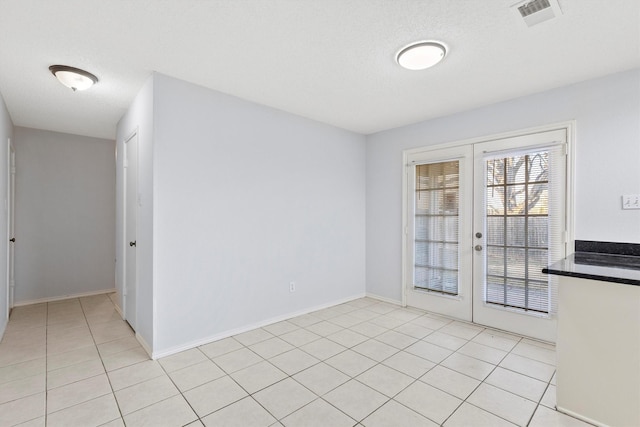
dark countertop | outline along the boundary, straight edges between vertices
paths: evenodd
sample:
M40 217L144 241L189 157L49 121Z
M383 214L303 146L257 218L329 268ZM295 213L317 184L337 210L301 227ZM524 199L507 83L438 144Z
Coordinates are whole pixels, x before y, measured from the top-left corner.
M553 264L547 268L543 269L542 272L548 274L580 278L631 285L640 286L640 257L634 256L628 256L587 252L577 252L564 259Z

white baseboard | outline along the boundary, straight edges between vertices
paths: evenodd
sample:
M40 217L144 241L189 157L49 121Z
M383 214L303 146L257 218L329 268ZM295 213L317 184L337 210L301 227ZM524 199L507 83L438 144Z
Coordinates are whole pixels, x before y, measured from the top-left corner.
M167 349L151 353L151 359L156 359L168 356L206 344L246 332L258 328L306 314L323 309L331 307L351 301L365 297L365 293L362 293L331 302L311 307L298 311L289 313L271 318L235 329L226 331L198 340L187 343Z
M6 330L6 327L8 323L8 319L2 319L0 326L0 341L2 341L4 334Z
M123 320L124 320L124 314L121 309L117 304L114 304L115 309Z
M396 305L402 306L402 302L400 301L385 297L374 294L367 292L366 297L378 300L384 302Z
M116 291L115 287L110 289L107 289L95 291L73 294L65 295L61 296L30 300L22 301L14 303L14 307L16 307L35 304L52 302L91 296L114 292Z
M607 425L602 423L581 415L569 410L567 410L561 407L557 406L556 408L558 412L560 412L577 419L593 425L595 426L602 427L610 427Z
M136 333L135 336L136 339L141 345L150 358L154 358L152 356L152 352L151 347L144 339L140 334Z

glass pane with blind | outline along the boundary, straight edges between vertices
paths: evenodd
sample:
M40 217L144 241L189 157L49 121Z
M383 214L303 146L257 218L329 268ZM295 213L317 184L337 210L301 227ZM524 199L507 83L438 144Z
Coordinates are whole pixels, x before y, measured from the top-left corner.
M458 240L459 224L459 161L450 161L430 164L417 165L415 171L414 242L414 288L446 294L458 295L458 264L459 244Z
M485 299L487 303L534 312L549 313L549 287L548 278L540 272L548 264L549 254L549 150L531 153L494 158L486 160L485 228L486 232Z

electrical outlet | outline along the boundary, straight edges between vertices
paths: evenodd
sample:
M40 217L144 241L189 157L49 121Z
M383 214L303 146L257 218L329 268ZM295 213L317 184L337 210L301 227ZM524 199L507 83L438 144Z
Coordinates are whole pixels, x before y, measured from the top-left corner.
M295 292L296 288L294 280L293 282L292 280L289 284L289 291L291 292Z
M636 194L632 195L623 195L622 198L622 209L640 209L640 194Z

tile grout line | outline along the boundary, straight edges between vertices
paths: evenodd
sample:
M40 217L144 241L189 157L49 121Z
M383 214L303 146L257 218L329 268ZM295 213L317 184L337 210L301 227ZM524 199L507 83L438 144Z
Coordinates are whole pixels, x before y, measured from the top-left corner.
M314 399L301 407L297 409L290 414L288 414L284 417L282 419L278 419L265 408L263 407L268 412L279 422L283 419L316 401L320 399L338 411L351 419L356 421L357 424L359 424L365 419L372 414L385 405L405 389L419 380L419 378L415 378L411 383L397 393L392 397L390 397L373 388L359 380L356 377L364 373L369 371L377 366L382 364L383 361L388 359L399 353L403 350L392 346L396 351L391 355L381 361L379 361L372 359L366 355L361 353L356 350L353 350L354 348L363 343L372 340L386 345L390 345L374 339L383 334L395 330L380 326L385 329L386 331L375 335L372 337L367 335L361 334L367 338L366 340L354 345L350 347L344 346L346 348L338 353L330 357L331 358L344 353L350 350L368 359L369 359L376 363L371 367L360 373L356 376L351 376L351 375L336 368L329 364L329 366L341 373L346 375L349 379L343 383L338 385L332 389L323 394L322 396L309 389L305 385L298 382L293 376L294 375L289 375L285 378L275 383L276 384L288 378L290 378L298 384L305 388L315 395L317 399ZM359 420L355 419L328 401L323 397L333 391L352 380L355 381L368 388L384 396L387 400L383 404L376 408L370 413L366 414L363 418ZM334 325L336 325L342 328L342 330L348 330L352 332L359 333L351 330L355 326L371 321L371 319L362 321L355 324L350 327L345 327L336 323L331 322L331 318L327 319L323 319L322 321L326 321ZM309 342L304 344L304 345L312 343L324 338L339 345L343 346L343 344L337 342L333 340L327 336L321 336L317 339ZM300 371L295 373L296 374L312 368L322 363L326 363L327 358L326 360L319 360L319 362L304 369ZM295 348L315 358L315 356L301 348L301 346L295 346ZM311 324L304 327L299 325L299 328L313 333L313 331L309 331L308 328L310 326L314 326ZM385 315L389 313L384 314L376 313L378 315L371 318L377 318ZM396 326L399 327L407 323L411 322L411 320L408 321ZM348 312L340 314L336 317L344 315L348 315ZM273 385L272 384L260 390L263 390ZM407 407L400 402L396 402L403 406ZM238 385L242 388L247 392L239 383ZM251 350L246 345L245 348ZM268 359L262 359L268 362ZM254 397L250 393L249 396ZM257 403L261 406L260 402ZM287 353L284 352L280 354ZM272 357L277 357L277 355ZM230 376L232 374L227 374ZM233 377L231 378L235 381ZM411 410L408 406L407 408ZM387 368L394 369L389 367Z
M460 354L485 363L488 363L494 366L490 373L486 375L484 379L480 381L478 385L474 389L465 399L461 399L461 403L456 408L447 418L447 419L457 411L457 410L462 404L466 402L469 404L474 405L468 402L467 402L467 398L472 395L475 390L480 387L491 374L492 373L498 368L500 363L508 356L517 345L518 343L522 342L523 337L519 337L514 346L509 351L505 353L497 364L491 363L473 356L460 353ZM452 355L456 353L458 353L459 350L462 346L455 350L454 350L444 347L441 346L436 343L432 343L427 341L424 342L437 346L446 350L452 351L451 355L436 364L426 372L422 376L417 378L404 388L397 393L392 397L387 400L382 406L384 406L384 404L388 403L389 400L392 400L399 394L404 390L410 386L418 381L420 381L420 378L433 369L438 366L442 366L441 363ZM377 365L375 365L359 374L359 375L372 369L381 364L386 360L404 350L414 344L410 344L412 345L406 346L402 349L397 349L397 347L394 347L397 351L393 354L379 362L375 360L376 364ZM393 328L389 329L385 327L387 330L386 332L382 332L373 336L367 336L367 340L362 342L368 342L366 341L373 340L388 345L388 344L382 342L377 340L376 337L378 337L383 334L390 331L395 331L395 327ZM469 339L458 337L457 338L463 339L466 342L463 346L470 342L472 342L473 338L489 328L484 328L481 330L477 332L475 336ZM339 353L335 354L337 355L346 352L346 350L350 349L355 352L365 357L369 357L357 351L358 350L353 350L353 348L360 344L357 344L351 347L348 347L343 351ZM450 322L446 324L437 329L434 329L433 332L427 335L428 336L437 331L439 331L443 328L444 328L452 322ZM350 379L357 381L361 384L367 387L369 387L367 384L363 383L355 377L353 377L349 375ZM504 391L515 395L519 397L522 397L500 387L496 386L495 387L497 388ZM432 385L429 385L447 394L459 399L457 396L454 396L447 392L443 390L441 390L436 387ZM359 324L366 322L367 321L362 321L364 322L359 322L359 323L348 328L346 328L342 327L347 330L351 330L353 327L358 325ZM409 320L409 321L403 323L397 326L396 327L397 328L403 325L411 322L413 320ZM334 324L337 325L336 323L331 322L331 319L327 319L325 320ZM426 336L421 339L419 339L415 342L422 341L423 341ZM462 375L469 376L467 375L454 370L454 372L457 372ZM500 418L504 419L496 414L490 413L493 415ZM305 350L299 347L299 346L295 348L297 348L303 351L305 351ZM330 340L332 338L322 337L318 339L318 340L322 338L326 338ZM489 349L494 349L493 347L487 346L485 346L491 348ZM440 332L449 335L450 335L445 332ZM503 351L504 350L496 349L495 350ZM306 329L306 326L301 328ZM372 389L378 392L379 393L376 389ZM387 396L382 393L386 398ZM401 332L395 332L402 334ZM455 335L450 336L457 337ZM481 345L483 344L477 343L475 343ZM515 373L519 374L521 373L516 372ZM472 377L468 377L474 379L476 379ZM320 395L319 398L323 398ZM402 403L398 402L398 403L402 405ZM413 411L412 409L407 407L407 408L412 410ZM379 315L378 317L379 317L383 315ZM338 344L342 345L343 344L338 343ZM311 368L310 366L309 368L305 368L307 369ZM394 368L389 367L389 368L393 369ZM479 408L480 409L484 410L485 409ZM372 414L368 414L367 416L368 416ZM339 326L343 327L341 326L343 325L338 325ZM339 408L335 408L338 409L339 411ZM379 409L378 407L376 410ZM375 412L374 410L372 413ZM332 356L333 357L336 355ZM534 412L535 414L535 409ZM532 415L533 417L533 412ZM446 418L445 421L446 423Z
M352 380L357 382L381 394L386 397L387 396L361 382L354 377L336 368L329 364L327 365L349 377L349 380L345 381L346 382L340 384L326 392L322 395L319 395L301 383L291 376L290 377L292 380L304 387L318 397L308 404L303 406L304 407L314 402L319 399L322 400L335 409L342 413L356 422L356 425L358 425L371 414L366 414L363 418L359 420L354 418L350 415L346 413L341 409L337 407L323 397ZM330 357L329 359L344 353L349 350L354 351L352 348L360 344L356 344L355 346L344 348L346 349ZM356 351L356 353L368 358L376 363L372 367L367 369L358 375L368 371L380 363ZM326 360L320 360L320 362L302 370L296 373L297 374L320 364L321 362L326 364ZM286 416L288 416L303 408L299 408L293 412ZM388 398L386 402L382 405L380 407L387 403L387 402L392 399ZM372 413L376 411L379 407L372 412ZM350 329L349 327L344 329Z
M499 366L499 365L508 355L512 353L513 349L515 349L518 343L522 342L525 337L519 337L514 346L507 352L505 354L500 360L497 364L494 364L481 359L479 359L473 356L467 355L460 353L459 354L478 360L482 362L490 364L494 366L490 373L486 375L484 379L480 381L478 385L474 389L471 393L469 393L465 399L461 399L460 398L461 402L451 414L447 417L443 423L444 424L459 408L465 402L476 407L478 407L467 401L467 400L486 380ZM446 360L454 354L458 353L459 349L463 347L465 344L457 349L456 350L452 350L448 348L440 346L436 343L432 343L424 340L427 336L429 336L435 332L439 331L443 328L453 322L450 322L444 325L439 328L432 330L434 331L417 341L423 341L447 350L452 351L452 353L444 359L435 365L426 372L420 377L416 379L410 384L406 386L406 387L391 398L390 400L392 400L399 394L404 390L409 387L413 384L418 381L425 375L436 367L438 366L442 366L446 368L447 367L440 364ZM470 339L460 338L468 342L466 343L472 342L473 339L474 338L481 333L486 330L491 330L488 328L484 328L477 333L474 337ZM528 399L504 389L498 386L493 386L506 392L525 399L530 400ZM446 391L442 390L435 386L430 384L426 384L437 389L449 395L459 399L457 396L452 395ZM504 418L496 414L487 411L481 408L478 408L499 418L504 419ZM539 402L538 404L532 413L529 422L535 413L539 405ZM468 377L468 375L459 372L455 370L453 371ZM440 332L447 335L454 336L456 335L451 335L444 332ZM527 376L525 375L514 371L510 371L522 375ZM360 382L354 376L352 379ZM393 400L396 402L406 407L400 402ZM383 360L383 361L389 358L394 356L393 355ZM369 339L375 339L375 337L370 337ZM381 335L383 333L376 335L376 337ZM405 324L411 322L411 321L403 323ZM373 369L376 365L368 370ZM402 326L401 324L395 328ZM382 362L378 362L378 364L382 364ZM411 346L406 346L405 349L409 347ZM493 347L487 346L488 347L493 349ZM540 399L544 396L544 392L543 394ZM396 330L394 328L389 330ZM483 344L477 343L475 343L481 345ZM495 350L503 351L499 349ZM551 379L550 379L548 384L550 383ZM409 409L413 411L412 409L407 407ZM520 357L525 357L524 355ZM501 369L506 369L505 367ZM366 386L363 382L362 384ZM487 383L485 384L492 385ZM474 379L476 378L470 377ZM399 351L405 351L404 350Z
M248 397L249 397L254 401L276 420L276 424L277 423L280 423L281 419L279 418L265 407L264 406L261 402L256 399L253 395L267 388L284 381L287 379L290 379L294 381L302 386L306 388L305 386L299 383L290 375L286 372L283 371L276 366L272 364L269 360L264 358L236 339L243 347L252 352L265 361L266 361L286 375L286 377L257 391L253 393L249 393L232 375L233 371L232 373L228 373L225 369L216 364L229 378L247 393ZM237 402L240 400L244 399L244 397L242 398L237 401L224 406L224 407L218 409L218 410L214 411L210 414L206 414L208 416ZM253 364L246 367L242 369L235 371L234 372L238 372L249 367L254 366L259 363L262 363L260 362ZM307 369L317 365L318 364L322 362L319 362L315 364L305 369ZM318 397L315 393L307 388L309 391ZM295 347L294 349L288 351L291 351L295 349L299 349L299 347ZM285 418L291 414L287 414L282 419ZM215 364L215 363L216 362L211 359L210 360ZM301 408L297 408L295 412ZM280 354L284 354L287 352L284 352ZM277 355L273 357L276 357L280 355ZM300 327L298 328L305 329L301 327ZM206 354L204 355L208 358ZM275 424L275 423L272 423L272 425ZM314 401L316 400L318 399L314 399ZM253 343L256 344L258 343Z
M480 380L479 384L468 394L456 408L445 420L441 425L445 424L449 418L451 418L464 403L466 403L475 407L494 416L504 420L508 422L512 422L497 414L490 412L485 409L479 407L468 401L469 397L470 397L479 389L482 384L485 384L486 379L498 368L500 363L506 358L511 351L508 351L502 358L498 364L495 364L493 369L485 376L483 380ZM517 342L512 349L516 347L517 343L519 343L522 338L520 338ZM456 355L457 352L451 353ZM512 393L506 390L502 390L504 391ZM471 340L467 341L471 343ZM483 361L479 359L475 360ZM440 367L440 364L436 365ZM453 370L457 373L458 371ZM472 357L471 355L467 357ZM484 361L482 362L489 363ZM467 375L462 373L460 374ZM496 387L500 389L502 388ZM492 384L487 384L490 385ZM534 412L535 414L535 409ZM532 415L533 417L533 412Z
M223 409L247 397L250 397L257 404L276 420L276 422L271 424L272 425L280 422L280 420L266 408L256 399L252 395L267 388L273 385L283 381L291 377L285 372L276 367L276 369L281 371L288 376L264 388L259 390L254 393L250 393L240 384L231 376L231 373L229 373L222 367L215 363L215 361L200 349L200 345L197 349L202 352L205 356L209 360L230 378L235 383L247 393L247 396L234 402L224 406L210 413L205 416L206 417ZM271 363L267 361L269 360L264 358L248 347L236 339L232 337L227 338L232 338L242 346L242 348L245 348L251 351L258 356L269 363ZM219 357L241 349L237 349L215 356ZM258 363L242 368L245 369L255 365ZM239 372L241 369L233 372ZM273 356L274 358L280 354ZM202 422L202 418L199 418L201 422ZM279 336L274 335L275 338ZM201 387L197 386L193 388ZM287 353L285 352L279 354ZM254 343L253 345L258 343ZM290 351L292 350L287 350ZM211 380L214 381L216 380Z
M553 373L551 377L547 382L545 389L537 402L505 389L499 386L487 383L486 384L497 388L501 390L527 400L531 402L537 404L529 417L527 422L524 426L529 426L538 409L540 405L540 402L543 398L553 377ZM520 337L515 346L502 358L500 364L508 355L512 354L531 360L538 362L537 360L533 359L513 353L513 351L517 346L517 344L522 343L525 337ZM510 422L512 422L497 414L495 414L477 406L470 402L467 403L487 412L495 416ZM539 379L502 367L501 368L527 377L528 378L540 381ZM485 380L492 374L490 373L481 383L478 387L485 382ZM492 373L499 367L499 363L492 371ZM555 375L555 369L554 372Z
M417 414L426 418L438 424L442 425L446 420L442 423L438 423L434 420L424 415L419 413L405 405L401 402L395 399L398 395L411 386L419 381L425 375L432 370L438 366L441 366L440 363L445 360L451 355L444 359L430 368L423 374L416 378L413 378L413 381L399 391L397 393L390 397L386 395L364 383L356 377L351 377L351 379L356 381L365 386L379 393L388 399L381 405L368 414L360 420L358 422L360 423L367 418L391 401L393 401L398 404ZM375 365L359 374L357 375L359 376L373 369L377 366L381 365L400 373L406 375L405 373L399 371L392 367L383 364L383 362L400 353L405 351L409 347L416 343L411 344L401 349L397 349L397 347L391 346L398 350L392 354L381 361L374 361L377 363ZM394 330L419 318L425 316L423 315L415 318L402 323L397 326L393 328L389 328L383 327L388 330L372 337L368 337L368 340L373 340L388 345L390 345L378 340L375 338L390 331L402 334L403 333ZM439 328L434 329L428 334L421 338L416 340L416 342L423 341L426 337L443 328L450 324L452 322L449 322ZM456 398L458 396L454 396L443 390L441 390L434 386L429 384L424 383L427 385ZM466 399L461 401L461 402L447 419L464 403ZM439 346L437 344L424 341L430 344L435 345L441 348L451 351L451 349ZM389 314L390 312L381 314L375 317L380 317ZM455 349L451 354L458 352ZM423 359L432 363L434 363L427 359ZM422 357L415 355L414 356L422 358ZM356 350L352 350L360 354ZM367 357L366 354L362 356ZM470 340L464 340L469 342ZM350 327L346 329L351 329ZM430 327L426 329L431 329ZM350 347L352 348L356 346ZM479 386L482 382L478 386Z
M453 413L455 413L458 409L466 400L466 397L464 400L457 397L449 393L444 390L442 390L435 386L421 381L422 376L423 377L434 369L439 366L443 366L440 364L458 351L454 350L451 354L442 360L438 363L436 363L423 374L416 378L409 384L389 399L385 404L392 400L398 404L399 404L411 411L417 413L422 416L436 423L436 424L443 425ZM419 413L413 409L405 405L401 402L395 399L397 396L412 385L418 382L419 381L420 381L425 384L438 390L451 396L460 400L461 400L460 404L454 410L442 423L438 423L438 422L430 418L425 415ZM413 345L412 343L411 345L407 346L403 349L386 358L382 361L377 364L383 364L384 360L387 360L397 354L409 347ZM423 341L424 338L425 338L435 332L438 331L449 324L449 323L446 324L437 329L433 330L433 332L420 339L419 340L415 342ZM382 405L374 411L373 410L372 414L382 407L383 405ZM478 388L482 383L481 381L476 387L474 390ZM426 359L423 359L433 363L435 363L430 360ZM437 344L431 343L428 344L436 345L437 347ZM414 356L422 358L421 356L414 355ZM466 340L464 341L470 342L470 340ZM473 392L473 391L468 395L470 396ZM468 376L465 374L459 373L466 376ZM458 372L454 370L453 370L451 371ZM390 368L396 370L395 369L391 367ZM412 354L414 353L410 353L408 354ZM370 413L368 416L371 415ZM398 326L399 327L403 325ZM394 330L396 329L391 329ZM445 347L440 347L443 348ZM451 349L446 349L449 350ZM387 365L382 365L385 366ZM471 378L473 377L468 377Z
M111 390L111 394L116 404L117 408L124 425L124 417L121 410L120 405L116 397L108 372L101 355L98 349L98 344L96 343L92 328L88 321L84 307L79 297L78 300L86 323L97 353L101 363L104 369L104 375L106 376L109 386ZM110 422L117 419L107 421Z
M44 377L44 391L38 391L19 397L14 398L2 403L1 405L9 404L19 400L32 397L40 394L44 394L45 402L45 415L46 413L46 392L47 380L46 365L47 361L46 356L46 342L47 336L46 332L47 324L47 317L46 304L44 316L45 320L43 325L40 327L44 327L44 344L45 352L44 357L29 358L23 361L15 361L6 365L2 366L3 369L29 362L34 362L40 359L44 359L45 368ZM36 373L14 379L1 384L0 385L0 389L10 383L17 381L21 381L41 375ZM33 326L17 331L21 334L29 331L31 329L39 328L37 326ZM34 417L34 418L22 421L23 423L32 421L36 419L44 417L44 415ZM11 320L10 317L6 325L8 326ZM6 333L3 337L3 342L6 335Z
M388 315L395 310L383 313L379 313L372 310L367 310L367 307L358 307L346 312L337 311L334 315L328 319L321 317L316 317L319 321L301 326L295 323L291 323L299 330L316 334L318 337L301 345L293 345L293 348L281 353L275 355L268 359L258 354L248 346L236 340L243 348L248 350L260 358L260 362L265 361L273 366L280 371L284 372L269 360L291 351L298 350L314 358L317 358L310 352L301 347L323 339L344 347L343 350L326 359L319 358L317 362L299 371L292 374L285 373L286 377L253 393L249 393L243 386L238 383L232 375L234 373L255 365L255 363L231 373L229 373L218 365L199 346L195 348L208 360L216 366L248 395L236 401L215 410L212 414L235 403L247 397L249 397L280 423L281 420L276 417L254 398L255 394L273 385L290 378L298 384L311 392L315 398L291 413L281 417L283 419L320 399L338 411L353 420L353 418L334 405L324 399L324 396L344 384L352 380L379 393L385 397L386 401L364 417L359 421L360 423L369 416L377 411L391 400L416 413L416 411L399 402L394 399L407 388L419 381L420 381L448 395L458 398L448 392L421 380L427 373L439 366L450 369L459 374L474 379L475 378L451 368L440 365L454 354L459 354L484 363L488 363L494 367L491 370L467 396L465 399L459 399L462 401L445 420L443 423L447 421L465 402L477 408L479 408L466 400L484 383L503 391L527 400L529 399L512 392L501 387L486 383L487 378L500 367L503 369L516 374L539 381L539 379L517 371L499 366L509 355L515 355L531 361L546 365L548 364L539 360L530 358L526 355L514 353L519 343L522 343L525 338L520 336L513 347L508 351L504 355L497 363L488 362L475 356L459 353L460 349L469 343L475 343L489 348L494 350L503 351L504 350L473 341L477 336L485 331L493 331L489 328L484 328L479 331L469 339L450 334L442 330L456 320L451 319L445 324L436 329L428 328L418 324L418 325L430 330L430 333L420 338L395 330L422 317L428 316L429 313L425 313L412 319L404 321L392 315L390 320L402 321L390 329L388 325L393 322L388 323L384 326L370 321ZM357 377L375 368L380 365L399 373L406 374L390 366L384 365L384 361L389 359L400 353L405 352L412 355L433 363L432 361L412 353L406 351L407 348L421 341L452 352L449 355L416 378L411 377L412 382L390 397L374 388L361 381ZM317 394L304 385L298 382L293 376L299 373L312 368L322 363L326 363L326 360L346 352L349 350L376 363L374 365L355 376L345 373L329 364L328 365L347 376L348 380L330 390L322 395ZM372 359L354 348L370 341L394 348L394 352L380 361ZM466 341L463 345L454 350L429 341L424 341L425 338L436 332L437 332ZM360 321L348 327L330 321L337 317L348 315L356 310L365 310L377 314L373 317L365 320L363 320L355 316L350 316ZM333 340L329 336L342 331L347 331L359 334L363 336L365 340L354 345L349 346L345 346L341 343ZM378 339L381 336L390 332L394 332L405 336L416 341L413 343L399 348ZM48 302L45 310L46 314L45 333L45 423L47 420L48 374L49 358L47 353L48 341L48 330L49 324L48 320L49 306ZM115 400L115 392L102 357L98 350L92 328L89 324L85 307L79 299L77 299L83 314L84 319L89 329L93 342L93 346L98 352L99 357L111 389L111 393ZM307 328L324 321L342 329L331 334L325 335L318 334ZM385 330L374 335L364 334L353 329L360 325L370 323ZM169 379L177 390L195 414L198 420L202 423L202 418L198 415L184 395L181 389L177 387L173 379L162 364L160 364L162 371ZM546 381L546 386L541 396L536 403L536 405L526 425L531 423L533 417L539 408L542 400L549 389L553 378L553 374L550 379ZM267 340L275 338L282 340L282 334L278 335L270 333L272 336L266 339L250 344L254 345ZM122 420L124 423L124 417L116 398L116 404ZM551 350L543 346L536 346L536 343L526 343L546 350ZM481 408L480 409L497 417L504 419L498 415ZM215 356L218 357L236 351L237 349ZM145 407L170 399L172 396L166 398ZM135 365L135 363L118 368L119 369ZM192 364L180 369L183 369L193 365ZM284 341L291 345L289 341ZM113 304L113 300L109 301ZM399 306L398 309L403 309Z
M530 425L532 421L534 416L539 408L541 404L542 399L544 399L544 397L551 384L550 384L553 378L553 375L555 375L555 370L554 373L549 380L539 400L538 401L535 409L529 418L528 422L527 422L526 426Z
M246 397L250 397L260 406L276 420L276 423L280 422L285 418L305 407L318 400L322 400L346 416L352 419L357 423L359 422L341 410L313 391L303 384L297 381L293 376L308 369L310 369L322 363L325 363L325 361L318 359L318 362L303 369L291 375L283 371L269 361L271 358L268 359L261 356L246 345L236 339L245 349L251 351L263 360L270 364L280 371L284 373L286 377L260 389L252 393L245 389L232 375L232 374L255 365L262 362L257 362L246 367L230 373L225 370L216 364L225 374L247 393ZM285 379L290 379L306 389L315 396L315 399L298 408L291 413L287 414L282 418L278 418L260 403L253 395L274 385L287 380ZM294 346L294 348L273 356L272 358L278 357L280 355L297 349L310 356L315 358L315 356L302 349L301 346ZM237 402L236 401L228 404L207 415L208 416ZM330 357L335 357L336 355L341 354L352 348L347 346L344 350ZM323 394L325 395L349 381L348 380ZM306 345L327 337L319 336L320 337L303 345ZM313 333L312 331L308 331L307 327L314 324L310 324L305 327L298 326L298 328ZM356 379L352 376L334 368L340 372L348 376L352 380ZM272 338L268 338L250 345L254 345ZM215 364L214 360L210 358L205 353L205 356ZM282 339L279 335L274 335L274 338ZM228 354L238 350L233 350L224 354ZM293 345L285 340L282 340L291 345ZM244 399L245 397L238 400L238 401ZM342 329L348 329L347 327ZM362 355L364 357L368 356Z
M165 374L176 388L181 396L182 396L194 413L199 421L203 423L202 418L206 417L236 403L248 397L250 397L278 422L280 420L274 415L258 401L253 396L254 393L250 393L232 377L232 374L253 366L262 362L257 362L239 370L230 373L224 369L200 349L200 346L194 348L204 355L207 360L211 362L222 371L225 375L223 376L199 385L183 392L177 385L169 373L161 363L158 363ZM184 395L184 393L223 378L226 376L242 389L248 395L221 407L201 417L189 401ZM238 341L243 348L252 352L265 361L270 362L266 359L256 353L244 344ZM275 384L283 381L291 377L287 375L288 376L260 390L256 391L256 393ZM195 363L173 371L174 372L193 366L198 363ZM231 353L241 349L237 349L226 353L221 354L220 356ZM169 397L169 398L161 400L162 402L174 396ZM152 404L145 407L145 408L154 405ZM145 409L143 407L137 410Z
M162 364L161 364L158 359L158 364L162 370L174 386L178 391L179 394L184 400L196 416L196 420L191 421L189 424L196 421L200 421L204 426L204 421L203 423L202 419L195 409L189 401L184 394L184 393L178 386ZM202 352L199 347L194 348L196 349L201 353L208 359L206 360L210 360L207 355ZM218 366L212 360L211 362L216 366ZM184 369L194 365L190 365L183 368ZM168 398L161 401L163 401L175 396L172 396ZM193 388L197 388L199 386L197 386ZM184 392L189 391L188 389ZM141 408L139 410L143 409L145 408ZM175 372L179 370L181 369L174 371ZM221 370L223 369L219 367ZM225 372L224 369L223 372ZM211 380L214 381L216 380ZM155 402L158 403L160 402Z
M331 357L334 357L339 354L341 354L347 351L347 350L351 350L364 357L366 357L370 359L368 356L358 352L357 350L353 350L353 348L363 343L368 341L373 340L380 343L388 345L388 344L382 342L375 339L375 337L377 337L381 335L390 331L394 331L396 327L397 328L401 326L411 322L416 319L423 316L419 316L415 318L407 321L400 324L394 328L382 327L388 330L372 336L363 335L367 337L367 340L347 348L341 352ZM418 381L420 381L420 378L430 371L437 366L441 366L440 364L442 361L439 361L441 362L436 364L426 372L421 377L417 378L416 378L408 385L397 393L392 397L387 399L387 400L384 404L377 408L370 414L366 415L360 422L365 419L369 416L387 403L404 390L410 386ZM363 373L368 371L372 369L381 364L382 364L383 361L388 359L394 355L399 353L400 352L405 350L401 349L398 349L394 347L397 351L393 354L389 356L381 361L378 361L371 359L372 361L376 362L376 364L370 368L369 368L357 375L362 375ZM333 322L331 322L331 319L324 319L327 321L335 325L337 325L345 329L346 330L350 330L354 327L360 324L370 321L372 319L362 321L355 324L350 327L346 328L343 326ZM371 387L357 379L357 378L347 374L348 375L350 379L350 380L354 380L358 382L364 386L371 388ZM434 332L438 331L453 322L449 320L449 322L443 325L439 328L432 330L434 331L426 336L428 336L432 334ZM434 343L428 343L453 352L450 354L453 354L457 352L457 350L453 350L443 347L440 346ZM312 356L311 354L304 351L300 346L296 346L296 348ZM374 317L380 317L389 314L390 312L382 314L377 313L379 315ZM467 399L463 399L456 409L457 410L466 400ZM435 388L445 393L450 395L449 393L443 390L438 389L438 388L431 385L430 386ZM316 340L310 342L312 342L316 341L322 338L326 338L334 342L336 342L330 339L332 338L325 337L321 337ZM338 408L337 408L329 402L326 402L329 404L341 412L343 412ZM389 397L383 394L373 388L371 389L381 394L386 397ZM476 389L485 381L483 380L477 385ZM485 328L484 328L476 334L476 336L483 331L487 329ZM467 343L471 341L472 340L468 339L460 338L466 341ZM506 352L506 353L501 360L502 361L509 353L510 352ZM314 324L311 324L306 327L299 327L306 330L308 326L312 326ZM467 356L481 361L486 363L485 361L478 359L475 358L471 356ZM494 365L492 372L496 369L498 365ZM318 364L316 364L304 369L306 370ZM339 315L339 316L347 314L348 316L348 311L347 313L343 313ZM325 401L327 401L320 396L317 396L321 399ZM406 407L406 406L401 403L394 400L396 402ZM339 387L340 386L335 386L334 390ZM421 341L424 339L419 339L416 341ZM295 382L295 379L290 376L288 377L292 378ZM310 401L308 404L302 407L306 406L311 403ZM450 355L446 358L442 360L446 360ZM320 361L321 364L325 361ZM388 367L392 370L394 368ZM456 396L451 395L456 398L458 397ZM520 342L521 338L517 341ZM404 347L406 348L410 346L411 345ZM340 343L336 343L341 345L343 345ZM490 374L490 372L487 376L487 378ZM409 409L413 411L412 409L407 407ZM461 373L461 374L466 376L466 375ZM329 393L328 391L325 395ZM469 394L470 396L473 392ZM343 374L346 374L346 373L343 372ZM314 399L314 401L316 400L318 399ZM301 409L300 407L298 410ZM356 331L351 331L354 332ZM421 356L416 356L419 357ZM387 365L382 365L385 366Z

